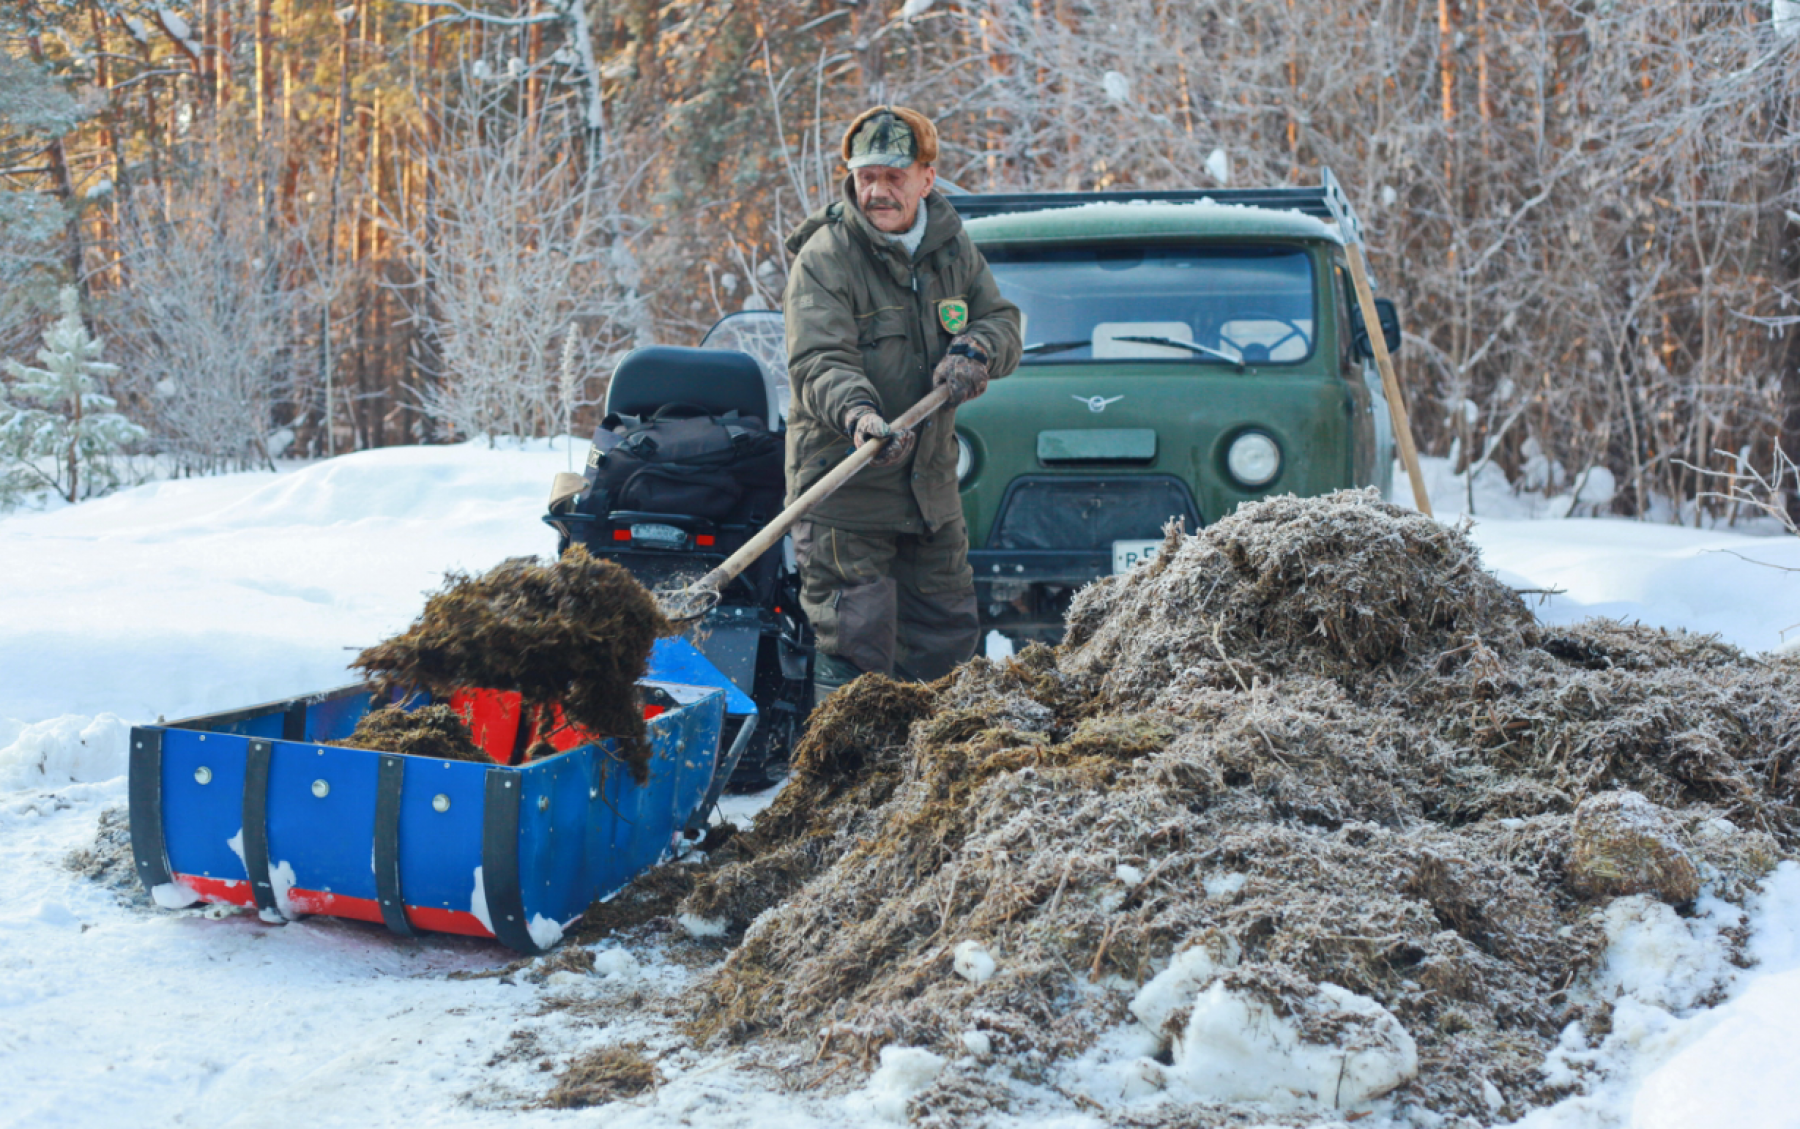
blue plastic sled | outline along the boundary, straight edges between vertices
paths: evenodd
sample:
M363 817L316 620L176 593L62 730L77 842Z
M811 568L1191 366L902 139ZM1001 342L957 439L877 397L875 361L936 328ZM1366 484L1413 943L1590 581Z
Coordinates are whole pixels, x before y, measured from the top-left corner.
M361 685L221 714L132 729L130 759L130 821L137 873L161 905L178 906L199 900L257 907L268 920L322 914L377 922L404 936L425 930L495 938L524 954L545 951L594 900L608 896L657 863L718 794L721 735L728 712L745 738L754 726L756 706L684 639L660 640L640 689L652 751L647 783L635 784L610 737L519 766L438 760L318 743L348 737L373 703L369 686ZM477 741L499 761L524 734L478 732Z

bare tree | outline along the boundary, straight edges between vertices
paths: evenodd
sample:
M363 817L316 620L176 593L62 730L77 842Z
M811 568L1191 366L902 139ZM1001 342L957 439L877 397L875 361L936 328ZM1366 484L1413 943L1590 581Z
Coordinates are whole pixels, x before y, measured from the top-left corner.
M517 111L514 75L493 82L485 67L467 75L458 100L443 108L439 144L421 157L437 189L425 223L396 232L422 270L402 292L435 360L417 394L423 411L462 436L541 436L557 433L586 398L584 378L563 379L564 369L591 377L647 330L627 225L603 179L607 164L591 165L558 126L568 124L557 106L542 108L532 120ZM577 353L565 363L562 350L572 340Z
M303 234L268 228L251 176L230 176L216 166L187 178L169 178L161 191L144 186L134 191L119 248L130 284L111 297L109 327L121 344L137 401L147 411L155 441L183 473L209 473L266 466L291 437L278 424L278 413L304 382L298 335L301 312L313 308Z

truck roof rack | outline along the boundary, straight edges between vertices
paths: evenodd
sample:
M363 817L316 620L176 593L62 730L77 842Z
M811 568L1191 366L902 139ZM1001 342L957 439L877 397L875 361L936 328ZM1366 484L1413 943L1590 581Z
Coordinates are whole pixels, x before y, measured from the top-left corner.
M1362 242L1362 226L1335 176L1328 167L1321 171L1321 184L1313 187L1147 191L1123 190L1115 191L981 194L959 191L945 192L945 198L964 219L1010 213L1052 210L1106 202L1167 202L1188 203L1211 200L1217 203L1296 212L1338 224L1348 241Z

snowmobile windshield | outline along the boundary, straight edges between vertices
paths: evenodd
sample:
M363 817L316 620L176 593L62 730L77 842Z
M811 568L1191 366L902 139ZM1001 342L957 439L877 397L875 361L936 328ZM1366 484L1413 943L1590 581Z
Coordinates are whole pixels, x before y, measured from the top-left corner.
M1301 363L1311 356L1315 339L1315 285L1311 258L1304 249L1290 246L1116 246L996 248L985 252L1002 293L1022 308L1026 364L1128 360L1185 364L1231 362L1258 366Z

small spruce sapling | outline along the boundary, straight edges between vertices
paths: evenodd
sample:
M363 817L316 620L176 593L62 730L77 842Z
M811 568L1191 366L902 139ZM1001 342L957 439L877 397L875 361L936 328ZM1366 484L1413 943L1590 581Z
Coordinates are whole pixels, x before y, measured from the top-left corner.
M0 388L0 504L12 504L28 491L49 488L72 504L84 496L93 497L119 484L111 458L146 436L145 430L116 412L116 401L100 392L98 379L116 376L119 367L100 360L103 344L89 333L81 318L77 290L69 285L60 292L64 316L44 332L44 346L36 355L45 367L36 369L8 359L4 367L16 383Z

